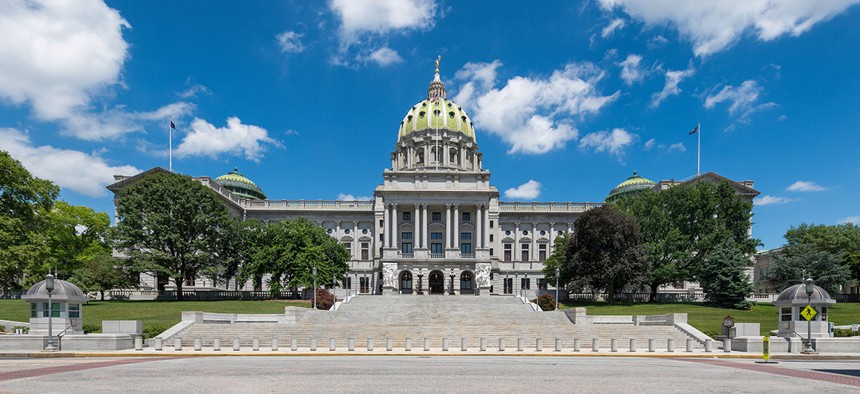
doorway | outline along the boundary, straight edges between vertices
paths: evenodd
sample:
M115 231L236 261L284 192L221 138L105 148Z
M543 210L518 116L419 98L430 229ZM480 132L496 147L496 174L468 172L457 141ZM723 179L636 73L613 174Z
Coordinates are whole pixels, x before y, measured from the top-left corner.
M400 288L401 294L411 294L413 289L413 280L412 275L410 271L404 271L400 276Z
M474 284L472 274L470 271L463 271L460 276L460 294L474 294L474 290L473 288Z
M429 276L428 282L430 291L430 294L444 294L444 276L442 272L438 271L432 271Z

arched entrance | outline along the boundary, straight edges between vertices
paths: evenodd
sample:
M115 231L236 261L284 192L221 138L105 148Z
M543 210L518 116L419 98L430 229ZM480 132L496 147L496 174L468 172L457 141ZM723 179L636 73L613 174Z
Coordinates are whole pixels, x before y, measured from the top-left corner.
M430 294L444 294L444 276L442 272L438 271L432 271L429 276L428 281L430 292Z
M463 271L460 276L460 294L474 294L474 283L472 273L469 271Z
M400 276L400 290L402 294L411 294L413 289L413 280L412 275L410 271L403 271Z

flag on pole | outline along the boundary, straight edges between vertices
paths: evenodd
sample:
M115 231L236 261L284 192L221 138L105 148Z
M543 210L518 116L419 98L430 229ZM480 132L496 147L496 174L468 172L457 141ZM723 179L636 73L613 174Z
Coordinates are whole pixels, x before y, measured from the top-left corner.
M698 133L700 128L700 125L698 125L688 133L690 134L688 135L692 135Z
M170 127L171 129L175 129L175 126L173 122L172 121L171 119L170 123Z

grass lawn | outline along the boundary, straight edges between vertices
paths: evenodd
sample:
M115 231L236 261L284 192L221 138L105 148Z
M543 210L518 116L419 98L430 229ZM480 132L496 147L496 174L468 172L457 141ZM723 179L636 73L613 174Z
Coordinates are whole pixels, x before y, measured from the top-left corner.
M775 305L768 303L758 303L749 310L739 310L710 307L695 303L670 303L658 304L636 303L616 303L611 305L604 302L579 302L575 303L562 303L559 308L564 309L576 307L585 307L588 315L652 315L672 313L688 313L688 323L710 336L720 335L721 331L721 325L725 316L732 316L737 323L760 323L761 335L767 335L770 330L777 330L778 311ZM828 319L838 325L846 325L860 322L860 303L838 303L831 307Z
M195 311L229 313L270 314L283 314L285 306L293 306L310 307L310 301L292 301L269 300L265 301L91 301L83 306L83 316L85 326L96 326L100 330L102 320L143 320L144 331L165 330L181 321L181 311ZM27 322L29 318L28 304L21 300L0 300L0 319Z

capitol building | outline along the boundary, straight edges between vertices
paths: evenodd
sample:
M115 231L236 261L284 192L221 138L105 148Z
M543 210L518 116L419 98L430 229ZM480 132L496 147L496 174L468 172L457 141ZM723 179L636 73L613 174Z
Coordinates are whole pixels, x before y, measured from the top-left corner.
M536 291L552 288L543 275L544 261L554 252L556 236L574 231L574 223L582 213L601 204L582 202L500 202L498 189L491 184L491 172L483 167L483 158L476 139L475 126L461 106L449 100L437 66L436 73L427 90L427 98L410 107L400 123L393 152L390 156L391 166L383 171L383 182L374 190L373 199L368 201L270 200L258 186L235 170L223 176L195 178L218 194L231 215L244 219L275 221L303 217L317 224L349 250L352 256L345 286L361 294L454 294L511 295L525 292L533 296ZM611 191L607 200L648 189L659 190L681 183L672 181L653 182L635 174ZM153 171L166 171L157 168L132 176L115 176L117 182L107 187L117 196L122 188ZM758 194L751 181L732 182L741 197L751 200ZM226 285L189 279L188 288L222 288ZM714 173L707 173L685 182L705 181L718 182L726 179ZM143 287L159 287L154 278L141 278ZM227 283L226 288L235 288L236 283Z

